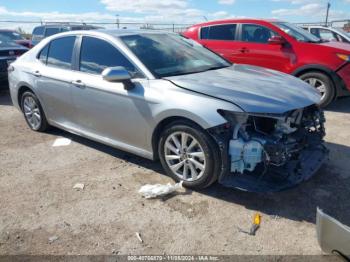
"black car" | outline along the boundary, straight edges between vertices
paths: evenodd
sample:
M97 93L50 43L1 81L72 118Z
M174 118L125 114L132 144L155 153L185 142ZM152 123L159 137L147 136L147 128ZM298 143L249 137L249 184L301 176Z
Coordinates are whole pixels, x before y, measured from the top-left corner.
M13 41L20 45L24 46L28 48L31 48L31 40L26 39L19 33L14 30L2 29L0 29L0 36L2 36L8 38Z
M8 76L8 74L7 69L11 62L13 62L18 57L24 53L29 49L12 41L8 38L0 35L0 89L4 89L7 88Z

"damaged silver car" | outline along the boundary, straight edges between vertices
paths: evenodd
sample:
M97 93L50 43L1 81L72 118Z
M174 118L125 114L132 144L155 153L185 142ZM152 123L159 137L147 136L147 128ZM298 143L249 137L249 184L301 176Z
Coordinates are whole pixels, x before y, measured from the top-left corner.
M36 131L44 131L51 125L131 153L154 160L160 159L165 171L176 180L183 180L185 186L198 189L207 187L218 180L223 185L249 191L276 191L291 187L311 177L327 159L328 151L323 144L325 117L316 104L321 100L318 91L294 77L274 71L245 65L234 65L195 42L175 34L153 31L131 31L127 30L111 31L78 31L59 34L46 39L20 58L9 67L9 78L11 95L14 105L22 111L30 128Z

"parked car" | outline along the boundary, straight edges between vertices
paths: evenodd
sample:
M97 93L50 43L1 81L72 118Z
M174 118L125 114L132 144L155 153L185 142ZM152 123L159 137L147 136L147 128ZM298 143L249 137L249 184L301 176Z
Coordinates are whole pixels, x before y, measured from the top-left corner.
M36 131L44 131L51 125L152 160L160 159L166 173L190 188L205 188L217 180L224 185L252 191L274 191L293 186L311 177L320 167L327 157L329 151L323 146L324 128L324 117L322 111L315 105L321 100L318 91L297 78L276 71L245 65L234 65L193 41L172 33L140 30L132 31L127 30L103 31L70 32L59 34L44 40L9 67L10 91L13 103L23 114L30 128Z
M321 209L317 208L316 225L317 236L319 244L322 250L327 253L331 254L335 254L339 255L344 258L344 261L350 261L350 227L344 224L337 220L333 217L323 212Z
M350 43L350 34L346 32L340 28L329 27L319 26L308 26L302 28L308 31L312 34L324 41L333 41L337 42Z
M24 38L21 34L16 31L12 30L0 29L0 36L2 36L10 39L10 40L15 42L20 45L24 46L28 48L31 48L31 41L27 39Z
M7 37L0 35L0 90L3 89L7 88L8 84L8 77L7 69L10 64L11 63L17 59L17 58L28 50L26 47L19 45L12 41Z
M336 43L332 42L324 43L318 38L293 24L276 20L234 19L226 20L214 21L196 25L189 28L184 34L187 37L195 40L234 63L256 65L276 70L296 76L318 89L322 96L320 106L326 106L334 99L340 96L349 95L350 85L350 45L342 43Z
M31 41L33 46L37 44L43 39L49 36L59 33L69 31L86 30L101 29L101 27L91 25L83 24L63 24L57 23L59 24L49 24L35 27L33 30L32 35L32 39Z

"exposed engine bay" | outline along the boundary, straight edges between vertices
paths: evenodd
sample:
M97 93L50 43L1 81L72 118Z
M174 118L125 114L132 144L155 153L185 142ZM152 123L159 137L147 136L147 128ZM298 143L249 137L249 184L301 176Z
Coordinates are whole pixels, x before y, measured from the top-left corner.
M222 154L227 154L226 160L228 164L219 179L219 182L227 186L249 191L263 192L270 191L278 191L295 185L311 177L321 166L328 156L328 151L323 144L323 139L325 135L325 130L324 126L325 120L323 112L316 106L311 106L306 108L292 111L282 115L262 115L239 113L233 113L225 111L220 112L224 118L228 120L228 124L225 139L220 139L219 144L221 148ZM218 131L223 134L225 128L221 128L220 131L216 130L214 137L219 138Z

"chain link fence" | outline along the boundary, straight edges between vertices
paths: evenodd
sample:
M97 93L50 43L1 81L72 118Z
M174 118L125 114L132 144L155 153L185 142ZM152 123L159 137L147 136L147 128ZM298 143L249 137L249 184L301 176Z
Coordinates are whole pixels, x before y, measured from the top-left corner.
M0 20L0 28L5 29L5 28L20 29L21 33L31 33L33 28L37 26L49 24L52 25L52 24L71 25L83 24L92 25L108 29L138 29L159 30L169 31L173 32L180 33L184 31L193 24L187 24L165 23L152 23L130 22L82 22L58 21L43 22L39 21L29 21L7 20Z
M21 33L26 35L30 35L33 28L40 25L51 24L61 24L65 25L84 24L93 25L108 29L137 29L160 30L169 31L173 32L180 33L184 31L193 24L162 23L153 23L131 22L119 22L118 20L115 22L83 22L57 21L44 22L38 21L29 21L7 20L0 20L0 28L4 29L7 28L17 29ZM336 27L345 29L346 31L350 31L350 19L346 20L336 20L328 22L327 25L328 26ZM325 26L325 22L315 22L311 23L296 23L297 25L302 26L309 26L316 25Z

